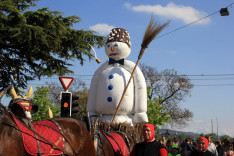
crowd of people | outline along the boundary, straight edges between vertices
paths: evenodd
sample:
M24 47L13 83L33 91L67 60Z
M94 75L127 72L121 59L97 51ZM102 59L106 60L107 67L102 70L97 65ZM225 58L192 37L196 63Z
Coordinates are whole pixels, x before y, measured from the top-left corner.
M163 137L159 140L155 140L155 134L154 125L150 124L145 124L143 128L143 132L144 142L139 143L134 146L134 148L131 153L131 156L233 156L233 151L234 137L232 141L226 138L221 141L216 141L214 144L211 139L211 136L208 135L204 137L200 137L199 139L192 138L194 139L186 139L180 142L177 138L167 140L165 136L161 136Z
M166 140L164 135L160 141L167 149L168 153L168 156L214 156L233 156L233 150L234 138L233 141L232 141L228 139L227 138L221 141L216 141L214 144L211 139L211 138L212 137L208 135L204 137L202 137L197 140L194 138L190 139L186 139L181 142L180 142L175 138L171 140L170 139Z

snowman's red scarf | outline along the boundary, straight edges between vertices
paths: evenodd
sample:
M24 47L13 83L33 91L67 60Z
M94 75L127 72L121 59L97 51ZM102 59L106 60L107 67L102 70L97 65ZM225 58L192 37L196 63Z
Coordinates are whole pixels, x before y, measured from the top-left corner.
M44 138L45 138L49 141L57 146L62 149L64 149L63 136L57 131L60 131L56 124L50 121L39 121L37 122L32 122L32 123L34 130ZM39 151L37 142L35 134L24 125L12 115L13 118L15 122L19 128L21 132L25 149L30 155L38 155ZM40 146L41 153L43 156L56 155L61 155L63 152L57 149L53 148L52 147L48 142L39 137L38 138Z
M110 132L110 133L102 131L102 132L111 144L113 148L114 152L115 150L116 155L121 156L127 156L128 154L128 149L124 140L118 133Z

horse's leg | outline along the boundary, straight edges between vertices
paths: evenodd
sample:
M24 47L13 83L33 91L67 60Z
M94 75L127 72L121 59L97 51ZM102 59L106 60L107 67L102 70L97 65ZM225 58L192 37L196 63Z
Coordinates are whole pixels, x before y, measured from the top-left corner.
M88 131L85 126L82 122L72 118L59 118L61 119L56 119L54 120L58 123L61 128L63 134L67 140L67 142L65 139L65 151L69 152L69 155L76 155L84 156L88 155L91 156L95 156L95 151L92 139Z

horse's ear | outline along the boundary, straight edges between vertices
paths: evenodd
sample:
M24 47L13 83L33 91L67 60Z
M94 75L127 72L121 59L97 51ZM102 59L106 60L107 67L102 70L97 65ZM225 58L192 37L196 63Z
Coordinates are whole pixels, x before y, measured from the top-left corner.
M10 94L13 100L17 98L18 97L16 93L14 88L12 87L10 90Z
M48 107L48 112L47 117L49 118L53 118L53 113L51 109L49 108Z
M31 85L28 91L25 96L26 99L29 99L33 93L33 90Z
M3 89L0 93L0 100L1 98L4 94L4 90Z

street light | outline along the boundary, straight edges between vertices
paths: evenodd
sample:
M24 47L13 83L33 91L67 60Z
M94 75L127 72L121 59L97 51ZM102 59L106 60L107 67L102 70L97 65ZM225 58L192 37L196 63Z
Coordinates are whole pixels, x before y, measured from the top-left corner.
M228 8L221 8L220 11L221 16L228 16L229 14Z

